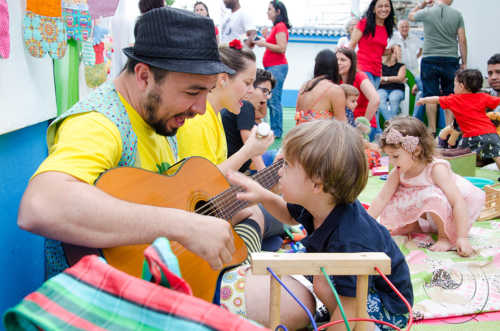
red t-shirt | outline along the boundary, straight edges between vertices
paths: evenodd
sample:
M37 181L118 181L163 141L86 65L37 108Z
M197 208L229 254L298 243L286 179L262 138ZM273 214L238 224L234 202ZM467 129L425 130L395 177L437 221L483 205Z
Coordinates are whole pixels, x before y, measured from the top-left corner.
M357 54L358 62L358 69L367 72L369 72L375 76L380 77L382 73L382 57L387 45L388 39L388 35L385 26L376 25L375 35L374 37L370 34L367 36L363 35L358 43L358 50ZM364 18L357 24L357 28L363 33L366 26L366 18Z
M217 26L215 26L215 35L218 36L219 34L219 28L218 30Z
M468 94L462 94L445 96L439 97L439 102L442 108L446 109L450 109L453 113L463 133L463 137L472 137L492 133L496 133L496 127L486 115L486 108L495 109L500 103L500 98L484 93L470 93Z
M355 77L354 81L352 85L358 89L360 94L357 100L357 106L353 111L355 119L356 118L361 116L365 116L365 115L369 101L363 93L361 89L361 85L364 80L368 79L368 76L363 72L358 71L355 76ZM374 115L370 122L372 127L376 127L376 119ZM343 84L342 80L340 83Z
M265 68L278 65L286 64L288 63L286 58L285 53L278 53L270 51L267 47L263 56L263 65ZM289 35L288 30L286 26L283 22L277 23L279 24L274 25L268 37L266 38L266 42L273 44L277 44L276 38L276 34L282 32L286 34L286 38L288 42Z

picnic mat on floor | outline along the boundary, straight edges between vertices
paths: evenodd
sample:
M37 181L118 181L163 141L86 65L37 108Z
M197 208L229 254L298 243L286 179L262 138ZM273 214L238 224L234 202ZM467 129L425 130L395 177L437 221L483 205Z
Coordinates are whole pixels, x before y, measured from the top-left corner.
M487 322L479 321L473 321L457 324L418 324L414 324L411 330L414 331L496 331L500 330L500 322L492 321L485 321Z
M413 310L416 319L427 319L474 314L482 312L500 311L500 239L500 220L476 222L470 232L471 245L478 251L475 256L467 258L460 257L454 252L433 252L427 249L434 241L429 235L421 234L413 235L411 239L406 236L394 236L395 240L406 257L410 270L415 300Z

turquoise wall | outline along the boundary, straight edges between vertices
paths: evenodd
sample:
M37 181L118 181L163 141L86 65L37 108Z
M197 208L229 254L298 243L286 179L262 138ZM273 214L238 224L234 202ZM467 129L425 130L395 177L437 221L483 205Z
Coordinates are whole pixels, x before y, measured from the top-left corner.
M40 286L43 281L44 274L43 255L43 238L21 230L17 225L17 214L20 201L30 177L47 154L45 138L45 134L47 127L47 121L0 136L0 264L1 268L0 275L0 313L20 302L22 298Z

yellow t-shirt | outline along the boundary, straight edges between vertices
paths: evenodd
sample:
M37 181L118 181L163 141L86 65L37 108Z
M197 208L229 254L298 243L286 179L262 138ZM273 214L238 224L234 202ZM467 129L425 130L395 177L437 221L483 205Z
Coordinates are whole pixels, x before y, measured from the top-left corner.
M192 156L201 156L209 160L215 164L219 164L223 162L227 159L227 144L220 112L216 113L208 101L207 102L206 113L187 120L182 127L180 127L177 134L179 159L186 158Z
M54 143L49 150L49 155L36 172L34 176L46 171L57 171L69 174L92 185L100 174L107 170L117 166L121 158L122 152L122 142L119 130L106 116L97 112L89 112L71 116L64 120L59 126L56 133ZM166 138L156 133L142 118L137 112L120 94L119 96L128 114L133 130L138 138L135 167L141 168L159 173L163 173L168 167L176 162L174 154Z

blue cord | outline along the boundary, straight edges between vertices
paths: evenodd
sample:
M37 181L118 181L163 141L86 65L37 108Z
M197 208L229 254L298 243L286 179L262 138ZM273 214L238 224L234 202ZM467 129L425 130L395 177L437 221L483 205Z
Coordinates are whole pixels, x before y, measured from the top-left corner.
M267 269L271 274L279 283L289 294L302 308L305 311L309 318L313 327L313 330L316 331L318 330L317 327L315 320L308 308L293 294L272 270L271 268L267 267ZM282 325L278 326L281 327L281 326Z

